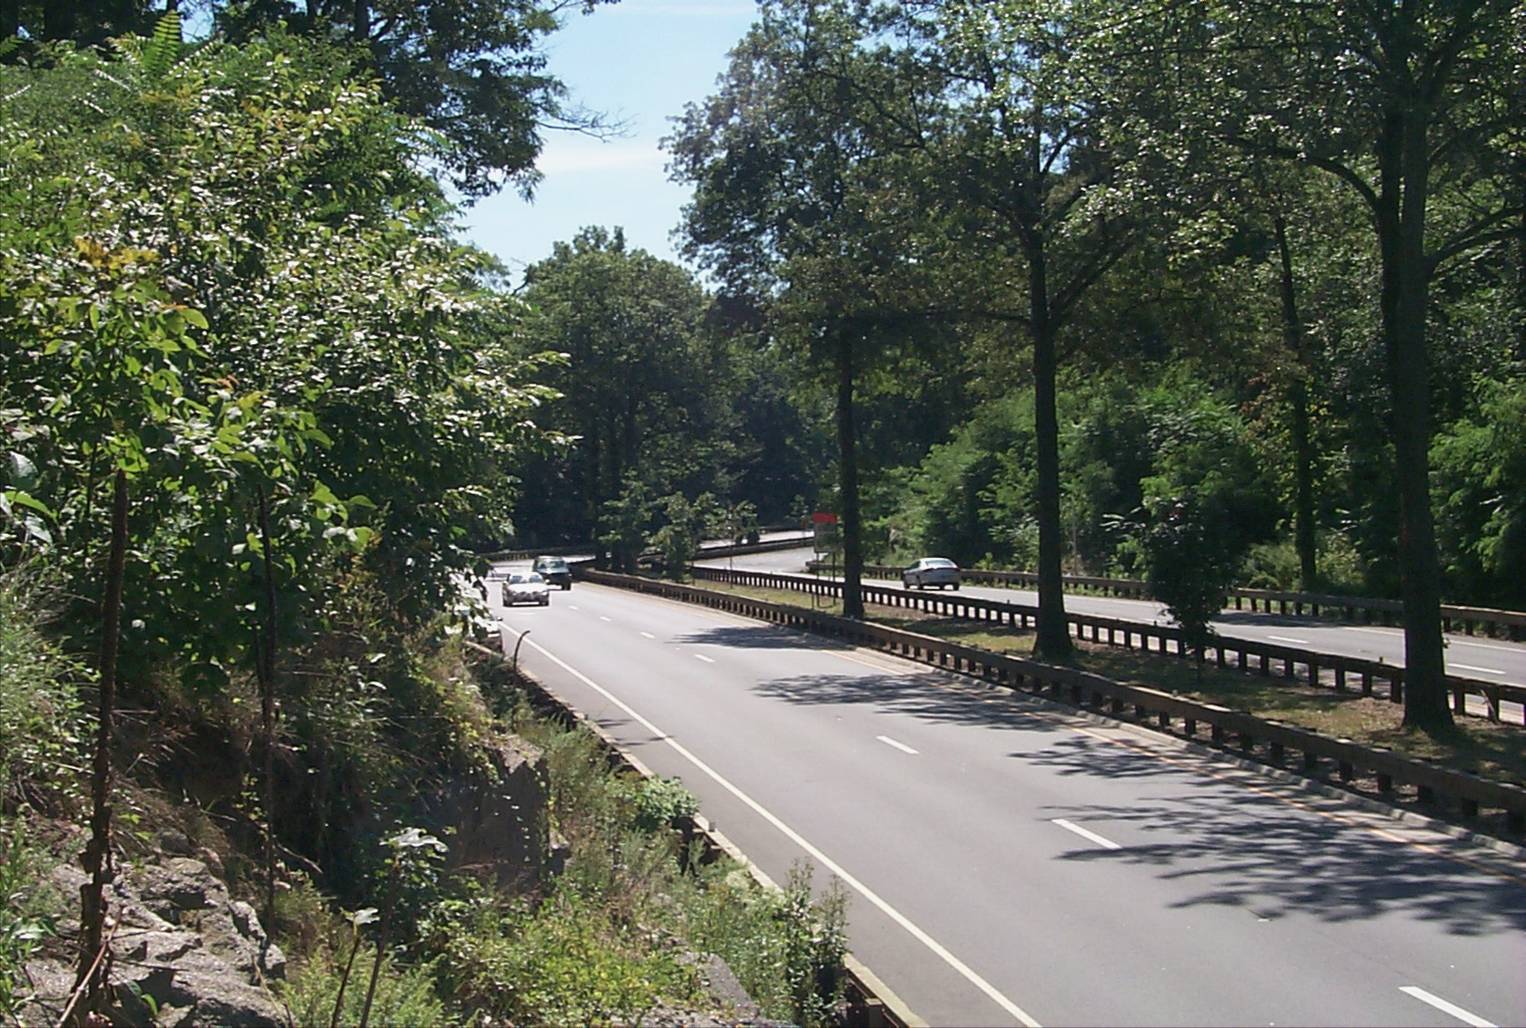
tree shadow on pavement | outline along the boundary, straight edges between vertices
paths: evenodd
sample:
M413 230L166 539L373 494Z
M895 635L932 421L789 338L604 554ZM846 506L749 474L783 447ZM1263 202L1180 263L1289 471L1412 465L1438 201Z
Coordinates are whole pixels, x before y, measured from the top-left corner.
M1380 836L1375 828L1341 821L1317 811L1323 807L1348 818L1353 811L1338 800L1309 792L1294 797L1298 805L1190 770L1169 766L1147 754L1083 737L1072 737L1041 749L1010 756L1072 776L1113 779L1160 779L1160 793L1122 805L1099 804L1051 805L1044 816L1073 820L1106 833L1108 824L1129 826L1113 836L1159 839L1114 850L1080 847L1065 858L1080 861L1115 861L1154 866L1160 880L1180 883L1183 893L1172 905L1179 908L1207 905L1242 907L1270 919L1298 913L1337 923L1399 914L1441 924L1451 934L1470 937L1526 929L1526 887L1516 871L1483 868L1490 856L1461 841L1438 839L1423 849ZM1278 790L1298 788L1269 780L1261 787Z
M1044 819L1067 818L1108 834L1107 824L1130 826L1116 836L1159 840L1110 850L1081 845L1062 859L1081 861L1120 861L1151 867L1160 880L1173 883L1174 908L1212 905L1244 908L1269 919L1298 914L1334 923L1401 915L1438 923L1455 936L1478 936L1526 929L1526 889L1519 871L1505 868L1501 859L1465 842L1436 837L1423 849L1383 838L1376 830L1320 813L1321 808L1346 818L1361 814L1346 803L1190 750L1172 764L1141 751L1073 733L1057 717L1065 708L1041 710L1029 699L978 685L956 686L925 675L845 674L784 677L754 687L762 694L805 705L865 704L881 711L943 724L960 724L1027 733L1025 746L1007 756L1060 775L1130 782L1127 803L1054 804L1044 811ZM1258 792L1210 774L1251 777ZM1190 765L1204 761L1204 772Z
M768 625L752 626L722 626L686 634L675 638L674 643L684 645L711 645L759 649L846 650L854 648L851 644L827 636L807 635L786 628Z

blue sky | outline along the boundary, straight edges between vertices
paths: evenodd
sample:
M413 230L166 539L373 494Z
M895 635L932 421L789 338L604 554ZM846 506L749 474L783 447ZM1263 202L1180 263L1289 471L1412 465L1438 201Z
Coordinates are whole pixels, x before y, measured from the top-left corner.
M545 176L531 204L509 191L481 201L465 212L463 228L469 240L504 260L517 280L526 265L548 256L555 241L568 240L584 225L623 226L628 244L677 261L671 236L689 189L668 181L659 140L671 130L668 119L712 92L716 78L725 68L727 51L742 37L757 15L754 0L623 0L586 16L574 13L548 43L549 68L570 88L572 101L626 121L625 134L602 142L572 133L549 132L538 166Z

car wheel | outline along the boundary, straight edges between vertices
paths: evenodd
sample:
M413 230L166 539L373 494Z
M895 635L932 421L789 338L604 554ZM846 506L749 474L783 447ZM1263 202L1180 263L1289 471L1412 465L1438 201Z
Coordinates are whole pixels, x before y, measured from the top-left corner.
M951 586L954 591L958 591L960 588L960 584L955 583Z
M545 606L549 606L550 601L548 596L540 601L540 605Z

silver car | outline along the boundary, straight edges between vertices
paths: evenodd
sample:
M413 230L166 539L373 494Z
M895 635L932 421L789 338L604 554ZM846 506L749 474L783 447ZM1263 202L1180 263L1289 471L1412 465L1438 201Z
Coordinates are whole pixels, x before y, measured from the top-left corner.
M924 589L930 586L936 586L940 588L950 587L957 591L960 587L960 570L956 563L946 558L938 557L925 557L902 571L901 577L904 588Z
M541 575L533 572L513 572L503 583L501 589L502 603L507 607L522 603L549 605L550 601L549 587Z

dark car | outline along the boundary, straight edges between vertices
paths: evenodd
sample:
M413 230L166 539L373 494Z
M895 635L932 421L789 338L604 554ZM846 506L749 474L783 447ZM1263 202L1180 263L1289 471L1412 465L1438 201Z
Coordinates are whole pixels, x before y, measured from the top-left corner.
M565 590L570 590L572 586L572 573L564 558L553 556L542 556L535 558L531 569L540 575L548 584L557 586Z

